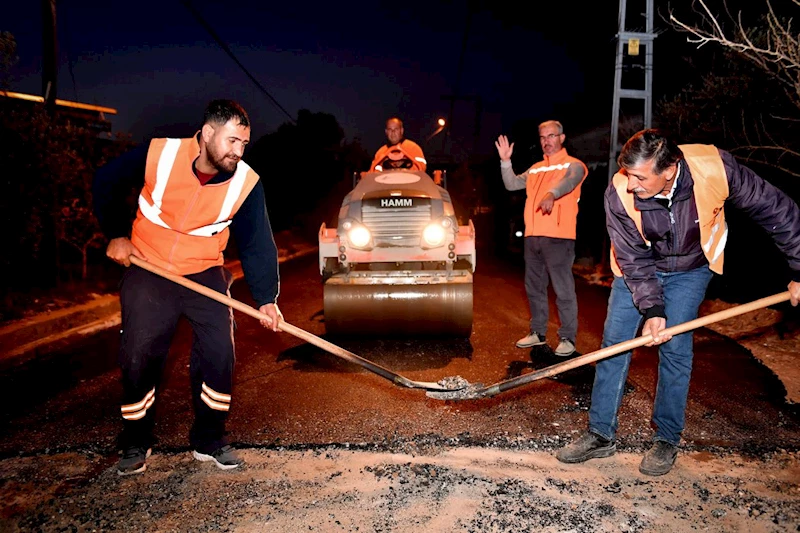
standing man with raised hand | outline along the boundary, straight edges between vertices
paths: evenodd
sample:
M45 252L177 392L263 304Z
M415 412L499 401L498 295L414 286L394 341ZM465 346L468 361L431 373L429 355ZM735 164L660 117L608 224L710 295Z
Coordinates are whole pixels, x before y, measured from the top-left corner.
M231 406L234 363L234 322L232 308L130 263L132 255L226 295L234 278L224 266L224 253L231 230L236 240L244 274L259 310L271 319L261 323L276 332L282 316L276 303L279 291L278 255L266 209L264 190L259 177L241 158L251 136L248 114L237 102L216 99L207 105L200 131L185 139L155 138L99 168L93 182L94 211L109 242L106 254L112 260L127 267L120 286L122 326L118 358L122 373L122 430L120 436L122 455L117 468L120 476L143 472L154 441L155 410L159 398L161 373L180 317L186 317L194 330L189 369L195 418L189 437L195 459L211 462L221 469L237 468L242 462L226 440L225 423ZM133 187L140 191L136 216L132 226L125 214L125 197Z
M563 145L565 138L562 124L554 119L539 124L539 140L545 157L520 175L514 175L511 160L514 144L509 142L506 136L500 135L495 144L499 154L502 179L507 190L512 191L526 189L527 195L524 213L525 226L524 249L525 267L525 285L531 317L529 333L515 343L518 348L528 348L545 344L549 314L548 285L552 281L560 321L559 342L553 353L564 358L574 353L577 334L578 312L573 271L578 208L581 186L588 173L587 165L568 154Z

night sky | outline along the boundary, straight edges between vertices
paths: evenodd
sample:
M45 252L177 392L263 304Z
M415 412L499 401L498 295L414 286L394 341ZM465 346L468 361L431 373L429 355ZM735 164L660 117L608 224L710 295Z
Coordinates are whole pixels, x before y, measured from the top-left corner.
M448 115L449 105L441 96L455 91L469 8L467 2L428 1L382 2L305 2L301 4L264 2L215 2L196 0L192 4L257 80L294 118L299 108L334 114L344 129L347 139L359 138L369 151L384 143L383 125L386 118L397 113L405 122L406 136L422 143L436 128L436 118ZM237 99L250 113L255 140L289 119L219 46L180 0L117 2L58 1L59 98L115 107L119 114L111 118L114 132L129 132L137 142L151 136L185 136L197 129L206 101L219 97ZM569 131L584 130L610 118L618 3L614 2L536 4L534 19L506 4L474 2L459 88L460 94L482 98L480 152L494 151L493 140L519 120L561 119ZM19 62L12 70L11 90L41 95L42 41L40 1L3 6L0 29L12 32L17 38ZM475 117L473 104L466 100L456 105L452 135L471 144Z

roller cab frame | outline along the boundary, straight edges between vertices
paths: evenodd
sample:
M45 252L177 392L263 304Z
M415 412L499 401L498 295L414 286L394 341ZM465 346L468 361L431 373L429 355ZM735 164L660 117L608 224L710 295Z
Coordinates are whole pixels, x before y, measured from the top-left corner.
M469 337L472 327L472 285L476 266L475 229L471 220L465 225L459 226L449 193L423 171L400 169L362 173L352 191L343 198L336 229L322 223L319 233L319 267L324 285L324 310L327 333L364 335L383 334L424 334Z

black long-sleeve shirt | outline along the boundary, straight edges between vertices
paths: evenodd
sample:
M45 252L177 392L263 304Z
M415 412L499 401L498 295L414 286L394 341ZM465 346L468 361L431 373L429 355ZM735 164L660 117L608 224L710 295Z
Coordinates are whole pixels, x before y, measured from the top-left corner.
M267 212L263 186L260 179L234 216L230 227L237 244L243 271L253 298L259 307L268 303L276 303L279 291L278 253ZM139 190L143 187L149 143L143 143L106 164L97 170L93 182L93 201L94 213L106 238L131 237L132 221L123 206L128 193L133 189ZM219 172L207 184L221 183L231 178L233 173Z

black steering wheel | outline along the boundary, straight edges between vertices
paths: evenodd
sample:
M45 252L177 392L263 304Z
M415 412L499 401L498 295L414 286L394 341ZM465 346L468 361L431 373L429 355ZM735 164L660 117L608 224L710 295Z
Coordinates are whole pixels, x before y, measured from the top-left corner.
M384 170L393 169L409 169L413 167L413 162L406 157L399 159L393 159L386 157L381 161L380 165Z

